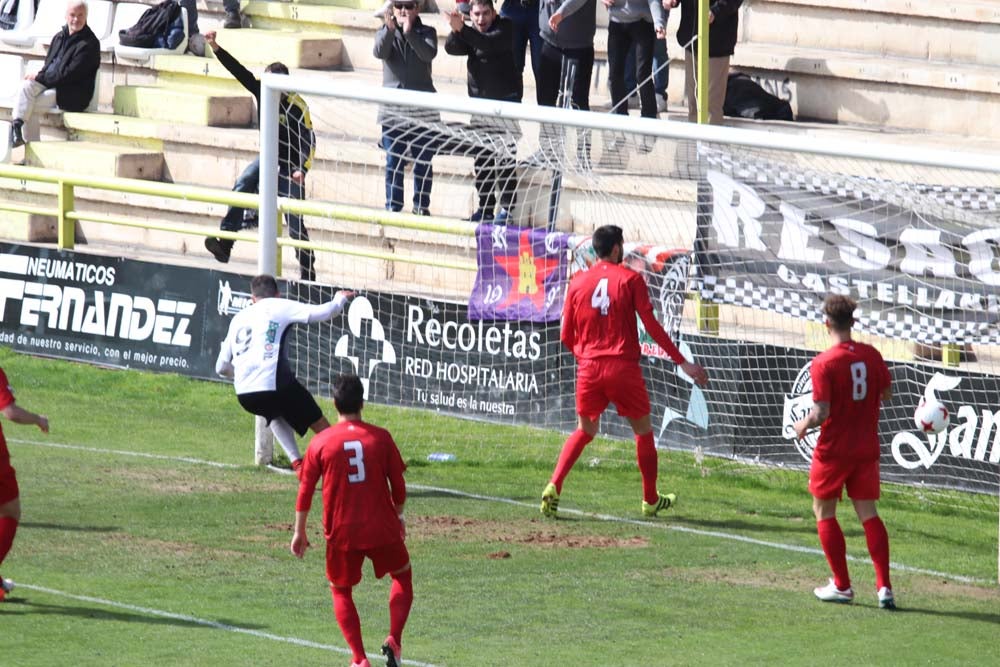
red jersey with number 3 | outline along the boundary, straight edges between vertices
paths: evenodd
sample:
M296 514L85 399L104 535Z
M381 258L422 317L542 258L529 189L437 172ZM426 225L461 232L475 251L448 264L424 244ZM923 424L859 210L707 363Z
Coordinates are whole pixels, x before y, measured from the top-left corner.
M591 359L606 357L638 362L641 354L636 317L638 313L650 335L676 364L685 360L655 317L645 281L640 274L621 265L601 260L585 271L577 273L571 281L564 306L561 339L565 346L572 351L577 359Z
M4 409L15 402L15 400L12 389L9 385L9 382L2 368L0 368L0 410ZM3 432L2 425L0 425L0 474L8 472L11 467L9 453Z
M847 340L832 347L815 358L810 367L813 402L828 402L830 406L829 416L821 426L821 431L813 455L821 460L841 459L866 460L878 459L880 453L878 426L882 392L892 384L889 369L878 350L868 344Z
M388 431L360 420L337 422L313 437L305 455L296 507L297 511L306 511L310 509L317 482L322 478L323 520L325 538L336 548L343 550L365 550L401 541L401 527L396 508L405 502L406 493L403 475L406 468L396 444Z

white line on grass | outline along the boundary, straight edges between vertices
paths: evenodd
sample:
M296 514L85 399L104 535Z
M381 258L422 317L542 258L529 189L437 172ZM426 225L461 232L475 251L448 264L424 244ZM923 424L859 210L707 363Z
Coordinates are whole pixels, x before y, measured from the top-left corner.
M656 529L662 529L767 547L792 552L821 556L825 557L821 549L790 544L766 541L733 533L703 530L670 524L588 512L561 507L560 512L564 515L570 514L609 522L633 525ZM173 460L219 467L235 468L240 466L184 457L175 457L117 450L108 450L81 446L56 444L38 441L9 440L14 443L134 456L167 460ZM523 507L537 508L537 504L506 498L470 493L449 488L412 484L407 484L408 488L418 490L430 491L489 502L503 503ZM909 566L901 563L891 562L889 567L901 571L948 579L964 583L992 585L994 581L985 579ZM864 558L848 555L848 560L854 562L868 562ZM271 468L277 472L292 474L291 470Z
M351 651L347 648L319 643L304 639L284 636L195 617L151 608L127 604L99 598L69 593L45 587L23 583L19 581L16 588L30 590L80 601L129 611L155 617L171 619L206 627L299 646L350 655ZM409 660L403 660L403 664L409 664L419 667L436 667L432 664ZM381 654L366 654L371 658L380 658Z

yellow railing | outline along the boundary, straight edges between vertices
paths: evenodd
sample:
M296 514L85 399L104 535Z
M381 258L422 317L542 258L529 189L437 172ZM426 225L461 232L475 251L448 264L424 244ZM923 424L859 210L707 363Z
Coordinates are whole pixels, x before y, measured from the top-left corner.
M75 244L75 222L82 221L209 237L256 242L260 239L254 235L224 231L199 225L160 223L83 211L76 209L75 188L80 187L102 190L257 209L259 204L259 195L205 187L124 178L84 175L16 165L0 164L0 178L55 184L57 188L57 202L55 207L29 205L0 200L0 210L51 216L57 218L58 246L63 249L73 249ZM475 223L379 210L355 206L282 198L278 198L278 211L410 230L469 236L475 233ZM278 235L277 245L367 258L471 271L476 271L476 263L447 261L439 258L419 257L396 253L345 247L322 243L298 241Z

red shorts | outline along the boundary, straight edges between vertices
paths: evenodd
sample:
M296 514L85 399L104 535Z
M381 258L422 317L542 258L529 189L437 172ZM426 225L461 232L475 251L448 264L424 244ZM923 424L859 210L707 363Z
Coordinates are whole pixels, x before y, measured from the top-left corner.
M641 368L637 362L610 358L602 359L582 359L578 363L576 394L576 409L578 414L595 421L601 415L610 403L614 403L620 416L627 418L638 419L649 415L651 410L649 399Z
M342 550L334 548L330 542L327 543L327 579L336 587L352 587L358 584L362 578L362 565L365 557L369 558L372 562L376 578L382 578L385 574L397 571L405 567L409 562L409 555L403 540L395 543L371 549L359 550Z
M19 497L19 489L14 468L10 467L0 473L0 505L5 504Z
M819 460L814 457L811 465L809 479L809 491L815 497L822 500L842 498L842 490L846 486L848 497L854 500L877 500L880 496L880 468L878 459L861 461L845 460Z

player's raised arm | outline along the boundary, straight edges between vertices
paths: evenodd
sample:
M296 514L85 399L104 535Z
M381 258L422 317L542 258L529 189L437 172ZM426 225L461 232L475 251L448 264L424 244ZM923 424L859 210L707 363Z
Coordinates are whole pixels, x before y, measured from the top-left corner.
M313 323L330 319L339 314L355 294L355 292L342 290L337 292L334 298L330 301L319 305L309 306L309 313L307 319L308 323Z

